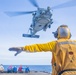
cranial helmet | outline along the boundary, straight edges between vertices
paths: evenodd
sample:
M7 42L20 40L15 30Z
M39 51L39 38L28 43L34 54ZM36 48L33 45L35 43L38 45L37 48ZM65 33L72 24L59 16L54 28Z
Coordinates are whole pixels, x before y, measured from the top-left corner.
M55 32L53 32L55 38L61 39L59 38L65 38L70 39L71 37L70 29L69 29L67 25L60 25Z

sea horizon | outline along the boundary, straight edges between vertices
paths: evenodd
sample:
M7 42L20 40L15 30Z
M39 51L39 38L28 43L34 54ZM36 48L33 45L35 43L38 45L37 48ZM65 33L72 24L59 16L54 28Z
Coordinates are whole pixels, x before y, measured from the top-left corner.
M52 66L50 65L23 65L22 64L18 65L11 65L13 68L15 66L17 67L17 70L19 66L22 65L23 68L27 68L25 67L28 66L31 72L32 71L38 71L49 72L49 74L52 70ZM4 66L4 71L7 71L7 69L10 65L2 65ZM25 71L25 69L22 70Z

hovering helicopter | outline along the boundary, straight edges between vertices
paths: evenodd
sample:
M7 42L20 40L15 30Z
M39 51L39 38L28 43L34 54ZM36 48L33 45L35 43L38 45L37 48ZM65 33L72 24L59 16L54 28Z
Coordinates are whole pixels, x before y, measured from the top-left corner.
M52 19L52 9L63 8L63 7L70 7L70 6L73 6L76 5L75 3L76 3L75 0L71 0L67 2L50 8L50 7L47 7L47 9L44 9L44 8L40 8L39 5L37 4L36 0L29 0L34 6L37 7L37 10L36 11L29 11L29 12L5 12L8 16L18 16L18 15L31 14L32 12L33 18L32 18L32 24L30 25L29 30L30 30L30 33L29 34L23 34L23 37L30 37L30 38L39 38L39 35L36 35L37 32L41 30L46 31L47 30L47 28L51 28L51 24L53 23L53 19ZM67 4L69 4L68 6ZM51 8L53 8L51 9ZM74 3L74 4L73 3Z

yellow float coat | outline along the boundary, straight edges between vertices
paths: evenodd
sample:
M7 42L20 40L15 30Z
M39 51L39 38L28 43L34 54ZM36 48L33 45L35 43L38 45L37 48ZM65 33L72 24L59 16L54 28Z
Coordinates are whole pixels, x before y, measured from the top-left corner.
M57 59L58 59L57 52L58 51L57 44L58 42L66 42L66 41L71 41L72 42L71 40L68 39L59 39L55 41L49 42L48 43L43 43L43 44L33 44L33 45L27 45L27 46L25 46L23 48L24 51L29 51L29 52L42 52L43 50L45 52L49 51L52 52L52 75L58 75L58 73L61 69L58 70L58 66L56 70L55 63L56 63L56 61L58 61ZM71 47L71 46L69 46L69 44L65 45L64 47L67 46L66 48ZM63 64L59 64L59 65L63 65L64 63L67 63L63 61L62 63L63 63ZM69 66L66 69L69 68ZM75 43L76 41L74 41ZM74 48L75 46L73 46ZM61 56L62 57L62 55ZM64 67L62 66L62 67ZM65 70L65 68L64 69ZM65 65L64 66L65 66ZM65 75L65 74L64 75Z
M56 42L55 41L51 41L53 42L50 42L42 44L36 44L24 46L23 48L25 51L34 52L40 52L45 51L43 52L49 51L53 52L55 49Z

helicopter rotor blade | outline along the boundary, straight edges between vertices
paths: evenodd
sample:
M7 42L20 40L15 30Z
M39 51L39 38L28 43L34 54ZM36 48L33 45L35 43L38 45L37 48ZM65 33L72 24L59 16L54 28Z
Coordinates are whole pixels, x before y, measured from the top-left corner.
M56 9L68 7L76 6L76 0L71 0L69 1L56 6L52 7L52 9Z
M28 14L30 14L34 12L37 12L35 11L24 12L17 12L11 11L13 12L7 11L9 12L3 12L6 14L11 17L16 16Z
M39 8L39 6L37 2L35 1L37 0L29 0L31 4L32 3L35 7Z

